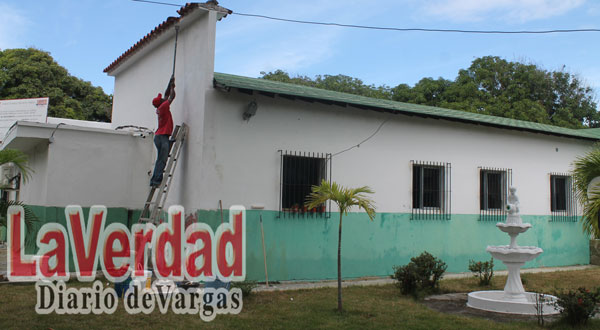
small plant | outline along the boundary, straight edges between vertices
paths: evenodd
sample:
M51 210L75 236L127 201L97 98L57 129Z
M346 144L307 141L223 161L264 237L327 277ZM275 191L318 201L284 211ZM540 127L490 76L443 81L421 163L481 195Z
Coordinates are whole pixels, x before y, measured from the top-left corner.
M494 274L493 269L494 265L493 261L493 257L488 261L482 262L480 261L476 262L473 260L469 260L469 270L474 273L474 277L478 277L479 281L479 285L484 286L489 285Z
M600 302L600 291L591 292L587 289L581 287L574 291L569 290L569 292L556 294L557 300L554 305L561 309L561 316L568 324L573 325L585 324L590 317L594 316L597 310L597 303Z
M544 294L542 293L535 293L535 306L537 321L538 325L542 327L544 326L544 306L547 302L548 300Z
M251 295L253 289L257 287L258 285L256 281L244 281L240 282L232 282L232 286L238 288L242 291L242 297L247 297Z
M416 295L421 290L436 290L440 279L442 278L447 266L444 262L425 251L417 257L411 258L411 262L407 265L394 267L394 273L391 277L397 280L397 284L403 294L409 294Z

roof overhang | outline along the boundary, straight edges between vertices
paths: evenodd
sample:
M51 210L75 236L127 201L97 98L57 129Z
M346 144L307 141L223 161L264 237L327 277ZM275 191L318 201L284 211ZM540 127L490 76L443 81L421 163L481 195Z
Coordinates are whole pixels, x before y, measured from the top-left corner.
M257 78L252 78L220 73L215 73L213 82L216 89L228 91L235 87L239 92L249 94L255 93L271 97L279 96L286 99L313 102L344 107L350 106L365 110L434 119L465 123L470 124L534 133L592 141L600 141L600 130L584 129L572 129L525 121L442 108L379 99L351 94L332 91Z
M8 131L2 144L0 150L9 149L16 149L25 152L33 149L39 146L46 146L50 144L50 138L56 130L68 130L84 132L93 132L109 134L126 135L132 136L134 133L127 131L119 131L111 129L85 127L70 125L62 123L56 124L41 123L24 121L17 121Z

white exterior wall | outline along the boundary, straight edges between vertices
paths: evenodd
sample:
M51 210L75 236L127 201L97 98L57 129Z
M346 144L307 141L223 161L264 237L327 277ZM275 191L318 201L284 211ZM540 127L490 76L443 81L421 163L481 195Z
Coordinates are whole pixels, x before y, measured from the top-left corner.
M188 136L173 181L173 187L170 191L168 201L180 203L189 200L188 196L193 193L193 183L185 184L181 181L187 177L187 173L199 172L197 164L201 163L202 156L201 147L192 152L188 152L187 145L202 145L203 140L205 92L212 89L215 43L215 33L217 16L217 12L199 9L182 19L179 30L176 67L176 97L171 107L174 125L179 125L184 121L189 127ZM162 42L156 45L152 44L144 47L155 47L140 58L126 61L127 67L116 74L112 122L114 127L125 125L133 125L147 127L153 130L157 129L157 118L151 101L159 92L163 94L172 71L174 43L174 33L166 32Z
M50 144L42 143L27 152L29 156L29 164L34 171L31 180L22 185L20 199L27 204L45 206L65 206L71 204L86 206L100 204L109 207L123 207L133 209L142 209L149 190L149 172L153 167L152 152L154 147L150 138L144 138L127 133L108 130L100 130L74 129L62 126L54 134L54 142ZM40 135L49 136L55 127L36 128Z
M28 204L35 205L45 205L47 189L48 171L47 172L48 160L48 150L47 145L40 144L36 146L32 149L25 152L28 157L28 166L34 171L27 182L22 182L19 194L19 200L23 201Z
M479 212L479 167L511 168L513 176L512 181L521 199L523 214L549 214L550 194L549 172L568 172L575 157L584 153L591 143L580 140L438 120L379 113L371 111L231 92L227 93L212 89L215 41L216 13L198 10L182 20L178 43L176 76L177 94L172 110L175 125L185 122L190 128L167 204L183 204L186 208L215 209L221 199L226 207L233 204L263 204L266 209L277 210L279 205L280 163L279 150L334 153L356 144L374 132L384 119L390 119L376 136L360 147L333 157L333 180L348 186L370 185L374 190L379 212L411 212L412 174L410 160L448 162L452 164L452 214L475 214ZM113 111L113 126L136 125L156 129L156 117L150 100L159 92L163 92L171 73L174 33L164 35L142 49L135 59L129 59L115 71L115 89ZM258 100L258 114L248 122L242 121L242 112L252 99Z
M277 210L279 205L280 161L278 150L336 153L358 143L373 133L384 119L389 119L378 134L361 146L334 157L332 175L334 182L353 187L367 185L374 189L378 212L412 212L412 179L411 160L424 161L450 162L452 167L452 214L479 214L479 167L511 168L513 186L517 187L521 203L521 214L550 215L550 187L549 172L569 172L571 162L591 146L591 142L567 138L438 120L379 113L365 110L261 96L252 96L236 92L229 93L212 90L207 106L204 145L189 145L188 149L202 149L205 156L202 168L203 176L188 172L187 182L196 186L193 208L214 208L220 198L225 205L242 204L249 208L252 204L264 204L266 209ZM258 101L258 113L247 122L242 120L243 108L254 98Z

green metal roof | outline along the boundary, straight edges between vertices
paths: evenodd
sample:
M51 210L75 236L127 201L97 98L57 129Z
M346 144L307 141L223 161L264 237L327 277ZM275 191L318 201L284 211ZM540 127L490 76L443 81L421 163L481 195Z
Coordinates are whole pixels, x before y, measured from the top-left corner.
M456 121L488 126L575 138L593 140L600 140L600 129L572 129L532 122L455 110L429 106L405 103L382 99L373 98L351 94L292 84L257 78L253 78L214 72L214 81L216 86L237 88L243 90L250 90L287 97L292 97L310 101L316 101L329 104L350 105L364 109L416 116Z

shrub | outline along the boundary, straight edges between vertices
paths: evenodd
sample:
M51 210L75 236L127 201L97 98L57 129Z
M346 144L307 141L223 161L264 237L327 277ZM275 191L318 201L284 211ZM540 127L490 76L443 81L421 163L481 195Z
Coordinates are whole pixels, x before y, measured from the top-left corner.
M232 282L232 286L238 288L242 291L242 297L247 297L251 295L253 289L257 287L258 285L256 281L244 281L240 282Z
M561 309L561 315L564 320L571 325L585 324L589 318L595 315L596 311L596 305L600 300L600 291L592 292L582 287L581 287L574 291L569 290L569 292L556 294L558 299L555 303L555 306Z
M417 257L411 258L411 262L407 265L394 267L394 274L391 276L399 282L397 284L401 290L402 294L416 294L418 290L433 290L437 289L439 280L442 278L447 266L444 262L425 251Z
M417 286L418 276L416 271L416 267L412 263L404 266L398 266L394 267L394 273L391 277L398 281L397 285L400 289L402 294L415 294L417 290Z
M482 262L480 261L476 262L473 260L469 260L469 270L474 273L474 277L478 277L479 281L479 285L489 285L493 276L493 269L494 265L493 261L493 257L488 261Z

